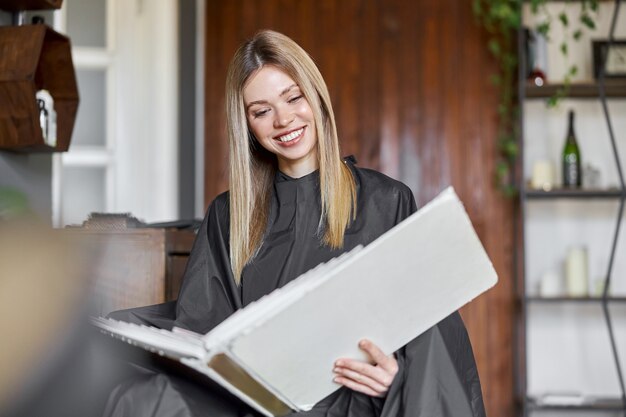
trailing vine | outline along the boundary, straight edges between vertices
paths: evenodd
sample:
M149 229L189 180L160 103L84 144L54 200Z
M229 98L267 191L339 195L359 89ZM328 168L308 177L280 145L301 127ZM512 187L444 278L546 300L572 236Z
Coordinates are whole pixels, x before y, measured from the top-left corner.
M473 11L479 23L489 33L488 48L498 64L497 73L491 75L491 80L499 90L498 114L499 118L498 135L497 139L499 154L496 164L495 182L505 196L512 197L518 192L513 173L519 150L518 140L519 136L518 118L519 114L519 105L516 94L518 61L517 44L517 35L522 23L522 0L473 0ZM534 28L550 42L550 33L556 19L564 27L565 36L560 43L561 54L567 59L569 51L569 40L579 41L585 28L595 30L594 14L598 9L598 0L580 0L576 2L582 5L576 28L569 20L565 7L555 19L546 4L549 0L529 0L530 8L533 15L540 16L540 21ZM572 77L577 74L578 68L571 64L563 78L563 87L558 89L554 96L547 100L548 107L554 107L568 94Z
M577 0L576 3L580 4L580 11L577 22L570 22L565 6L573 1L567 1L563 9L559 12L557 18L552 14L547 6L547 0L531 0L530 4L532 15L542 15L542 21L535 26L536 31L544 36L547 41L558 41L550 38L550 31L554 23L557 19L564 32L564 37L559 40L559 49L564 59L568 59L570 49L569 44L570 39L577 43L581 38L584 30L595 30L596 26L594 18L597 18L598 6L598 0ZM548 107L554 107L564 98L568 95L572 79L578 72L578 67L575 65L570 65L563 76L563 86L557 90L555 94L547 100Z

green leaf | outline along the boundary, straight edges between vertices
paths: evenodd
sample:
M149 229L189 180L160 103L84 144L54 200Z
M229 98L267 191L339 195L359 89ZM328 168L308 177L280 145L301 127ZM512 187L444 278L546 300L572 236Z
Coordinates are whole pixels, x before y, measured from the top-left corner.
M548 35L550 28L550 22L548 21L546 21L541 23L536 26L536 30L542 35L548 39Z
M492 54L497 57L501 55L501 46L498 40L494 38L493 38L488 42L488 47Z
M498 161L497 165L496 166L496 174L500 180L501 180L505 179L508 175L509 171L509 165L504 161Z
M569 69L568 74L570 76L575 76L578 72L578 67L576 65L572 65Z
M565 12L561 12L559 15L559 19L564 27L567 27L569 23L568 17L567 16Z
M493 74L490 76L490 80L493 85L498 86L502 83L502 80L500 75L498 74Z
M512 110L512 116L513 118L518 119L520 116L521 112L521 108L518 106L514 106ZM515 134L516 136L518 135L516 134Z
M503 149L503 153L509 158L513 158L517 156L519 151L517 144L512 140L508 140L505 144Z
M579 29L577 29L573 34L573 36L574 40L579 41L582 35L582 31Z
M563 55L566 56L568 55L568 46L566 42L562 42L560 46L560 50Z
M590 7L592 11L597 12L599 4L598 5L598 0L590 0Z
M516 29L520 27L521 23L521 17L520 13L517 12L513 12L513 13L509 15L506 21L508 27L514 29Z
M493 16L503 20L507 19L514 12L510 5L506 3L502 2L493 5Z
M538 13L538 3L533 1L531 5L531 12L534 16L535 15Z
M564 97L568 95L570 89L571 79L571 78L569 74L570 73L566 74L563 80L563 87L557 90L557 94L558 94L562 97Z
M531 10L532 14L537 14L539 9L539 6L543 4L544 2L540 0L531 0Z
M590 29L591 30L595 30L596 26L594 21L593 20L587 13L583 13L580 17L580 22Z
M504 79L506 75L510 73L506 70L510 70L514 69L517 64L517 58L514 54L509 51L502 51L502 53L500 57L499 58L500 63L503 70L504 75Z
M482 5L481 0L474 0L472 4L473 12L475 16L481 16L482 14Z
M516 196L517 194L517 189L515 185L509 184L503 184L502 186L501 184L501 189L504 196L508 198L512 198Z
M553 108L557 106L559 101L559 97L555 95L556 96L552 96L547 99L546 104L548 108Z

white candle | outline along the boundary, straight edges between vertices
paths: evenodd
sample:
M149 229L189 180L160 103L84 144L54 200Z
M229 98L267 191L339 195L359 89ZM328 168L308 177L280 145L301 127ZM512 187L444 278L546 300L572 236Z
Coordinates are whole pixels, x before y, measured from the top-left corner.
M588 264L586 247L573 247L568 250L565 266L567 289L568 295L572 297L579 297L588 296Z
M563 291L562 280L561 276L555 271L550 271L545 272L542 276L540 283L540 296L545 297L558 297L563 295Z
M538 189L548 191L554 186L555 180L554 168L552 163L547 160L538 160L533 164L533 168L531 182L531 187L534 189Z

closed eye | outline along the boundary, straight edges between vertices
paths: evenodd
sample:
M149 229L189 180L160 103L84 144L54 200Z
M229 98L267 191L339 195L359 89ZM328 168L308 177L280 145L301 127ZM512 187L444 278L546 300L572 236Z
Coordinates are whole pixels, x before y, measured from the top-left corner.
M288 103L292 104L297 102L304 97L302 96L304 95L298 95L293 97L288 100Z
M269 111L269 109L261 109L263 110L258 110L253 112L253 116L256 118L262 117L268 113Z

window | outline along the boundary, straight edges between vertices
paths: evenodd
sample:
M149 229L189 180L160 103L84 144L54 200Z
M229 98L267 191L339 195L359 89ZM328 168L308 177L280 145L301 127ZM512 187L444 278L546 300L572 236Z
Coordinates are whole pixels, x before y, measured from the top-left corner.
M176 2L156 2L140 0L65 0L62 9L54 13L54 28L70 37L80 96L80 103L69 152L53 156L53 222L55 226L83 223L90 212L129 212L136 217L149 222L176 219L178 215L178 110L177 11Z

